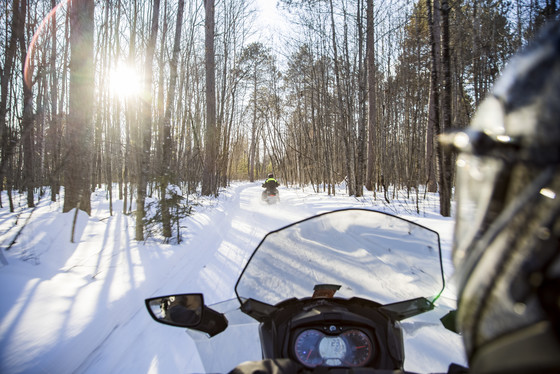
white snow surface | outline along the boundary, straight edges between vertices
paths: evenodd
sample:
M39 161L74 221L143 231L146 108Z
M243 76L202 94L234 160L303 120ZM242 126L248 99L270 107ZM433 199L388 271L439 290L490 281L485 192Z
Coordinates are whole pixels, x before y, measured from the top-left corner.
M180 244L162 244L162 239L154 235L143 242L134 241L135 216L122 214L122 200L114 201L111 216L106 191L101 189L92 194L92 216L79 212L74 244L70 242L74 211L62 214L62 201L53 202L45 195L34 209L26 208L24 196L16 197L16 212L9 213L7 197L3 191L0 213L0 250L4 257L0 269L0 373L166 373L170 372L197 373L206 371L194 341L183 329L159 324L151 319L144 304L145 298L180 293L203 293L207 305L233 298L235 283L254 249L268 232L313 215L343 208L358 207L388 212L428 227L440 233L447 286L435 310L402 322L405 338L405 369L417 372L446 372L450 362L466 365L461 337L443 328L438 320L455 306L455 291L450 281L453 271L450 256L453 220L439 216L438 195L420 196L420 213L416 212L415 196L398 193L388 205L379 192L376 199L370 191L365 198L349 197L341 187L334 197L308 188L280 188L281 203L270 206L260 201L261 183L235 182L216 198L189 197L190 202L197 202L192 215L180 221L183 240ZM248 338L251 346L241 345L231 348L260 353L258 339ZM213 349L218 359L220 349Z

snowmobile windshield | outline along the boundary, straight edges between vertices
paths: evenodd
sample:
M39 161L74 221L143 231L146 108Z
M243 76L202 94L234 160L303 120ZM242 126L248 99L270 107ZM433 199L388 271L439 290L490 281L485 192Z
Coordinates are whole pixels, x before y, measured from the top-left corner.
M333 297L346 298L358 297L371 300L383 305L423 297L430 299L440 294L444 286L439 236L435 231L395 216L371 210L351 209L325 213L290 225L266 235L253 254L236 284L236 294L241 303L250 298L269 305L274 305L287 299L294 298L300 299L312 297L317 285L331 285L340 286Z

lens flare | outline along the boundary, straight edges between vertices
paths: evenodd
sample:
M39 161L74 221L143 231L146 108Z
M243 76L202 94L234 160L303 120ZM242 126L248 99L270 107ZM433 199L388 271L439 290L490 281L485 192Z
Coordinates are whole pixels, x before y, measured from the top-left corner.
M133 65L119 64L109 73L109 86L112 94L118 97L126 98L140 95L143 87L142 82L142 76Z

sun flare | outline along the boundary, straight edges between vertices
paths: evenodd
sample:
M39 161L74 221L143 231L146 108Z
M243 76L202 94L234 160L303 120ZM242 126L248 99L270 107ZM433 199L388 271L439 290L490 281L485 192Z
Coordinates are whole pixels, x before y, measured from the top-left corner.
M129 65L119 64L111 72L109 78L110 89L113 95L124 98L135 96L140 94L142 89L142 75L137 71L135 67Z

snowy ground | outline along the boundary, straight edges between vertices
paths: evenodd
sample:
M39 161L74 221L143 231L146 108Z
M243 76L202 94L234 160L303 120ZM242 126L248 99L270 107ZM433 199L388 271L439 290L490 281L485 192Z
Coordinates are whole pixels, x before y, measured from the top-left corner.
M235 282L253 250L267 232L315 214L347 207L366 207L393 213L440 232L447 279L452 273L450 250L453 221L439 216L436 197L431 195L420 207L420 214L415 213L416 205L401 196L390 206L371 196L361 199L339 195L314 194L312 190L280 188L281 203L272 207L260 202L260 183L235 183L216 199L201 200L194 215L182 221L184 240L180 245L167 245L154 238L139 243L134 240L134 218L122 214L122 201L114 202L114 214L110 216L105 191L101 190L92 195L92 215L79 214L75 244L70 242L73 213L61 214L62 203L42 200L32 212L26 208L23 197L16 201L21 205L14 214L8 212L6 195L1 196L5 208L0 209L0 248L8 264L0 266L0 373L128 373L205 372L196 347L185 330L155 323L145 310L144 299L152 296L194 292L204 292L206 305L233 298ZM438 319L454 306L454 291L450 285L434 311L403 322L406 339L405 369L420 372L445 372L450 362L465 364L460 337L438 326ZM22 228L16 242L9 250L5 250ZM258 346L248 349L258 352Z

